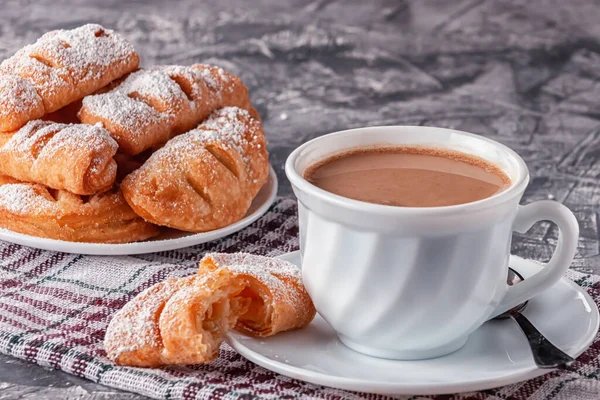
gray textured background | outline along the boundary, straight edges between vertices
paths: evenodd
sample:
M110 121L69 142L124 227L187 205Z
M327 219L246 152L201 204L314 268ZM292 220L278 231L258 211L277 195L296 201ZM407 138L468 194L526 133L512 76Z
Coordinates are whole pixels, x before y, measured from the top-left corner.
M367 125L396 124L433 125L461 129L491 137L512 147L527 160L533 179L523 202L552 197L574 209L582 229L575 269L600 273L598 229L600 156L600 4L592 0L519 0L331 1L277 0L255 1L99 1L12 1L0 0L0 60L50 29L75 27L90 21L118 30L133 42L145 64L206 62L218 64L241 76L250 89L253 101L264 118L272 162L282 182L281 194L291 194L283 172L283 162L292 149L310 138L336 130ZM0 398L62 398L131 399L139 397L122 393L52 371L0 356ZM556 229L547 224L539 224L525 236L515 238L514 253L547 261L556 241Z

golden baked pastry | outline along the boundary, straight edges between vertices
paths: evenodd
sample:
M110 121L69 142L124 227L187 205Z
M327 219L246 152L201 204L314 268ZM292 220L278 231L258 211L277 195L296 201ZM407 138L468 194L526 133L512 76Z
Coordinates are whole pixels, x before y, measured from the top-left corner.
M96 24L89 24L72 30L57 30L46 33L33 44L25 47L0 64L0 131L4 132L17 130L28 122L53 112L105 86L112 81L137 68L139 63L139 57L131 45L119 35Z
M187 364L196 364L209 362L216 358L225 333L235 325L238 316L246 311L248 300L238 297L244 286L243 281L233 279L230 271L223 269L207 269L202 274L184 278L170 278L147 289L132 300L116 313L109 324L104 341L106 353L116 364L143 367L156 367L162 365Z
M178 290L189 285L195 280L196 276L190 276L185 278L169 278L162 282L153 285L139 294L114 315L110 322L105 335L104 344L105 350L109 358L120 365L155 367L165 364L162 354L164 348L160 332L159 317L170 297Z
M280 259L242 253L227 254L223 253L208 254L200 261L199 276L216 267L227 269L234 273L235 277L242 279L245 283L246 287L240 296L251 300L247 312L239 317L235 329L252 336L263 337L270 336L280 332L306 327L313 319L316 313L313 303L303 284L300 269L288 262Z
M204 363L215 359L226 332L230 330L235 326L238 317L246 311L249 301L239 296L244 288L244 283L240 280L233 279L229 271L222 269L206 269L203 274L197 275L192 284L179 290L167 301L159 319L159 324L164 350L163 355L169 364L191 364Z
M214 359L226 333L233 328L254 336L263 337L290 330L304 327L310 323L316 314L313 304L302 283L300 269L283 260L242 253L234 254L211 253L201 260L197 275L181 278L171 278L154 285L142 292L117 312L109 323L104 342L107 355L117 364L142 367L155 367L163 365L207 363Z
M0 149L0 174L8 175L22 181L39 183L58 190L66 190L76 194L87 195L109 190L113 185L118 167L113 157L117 150L117 144L106 130L98 126L82 124L62 124L39 120L29 122L9 139Z
M100 122L113 136L120 146L120 151L129 154L137 154L152 147L165 143L172 137L193 128L215 110L227 106L235 106L250 110L248 90L237 76L228 73L220 68L207 65L198 64L191 66L165 66L142 70L132 73L118 86L106 93L85 97L78 117L83 123L94 124Z
M159 234L159 229L135 214L123 199L121 192L117 189L91 196L79 196L66 191L50 189L40 184L20 182L10 177L0 176L0 227L21 233L35 236L77 242L112 243L124 243L144 240Z
M268 178L269 166L266 142L260 122L250 116L248 111L234 107L226 107L215 112L196 129L171 139L164 147L156 151L143 165L124 179L121 186L125 198L137 214L153 223L189 232L202 232L217 229L234 223L245 215L253 199Z

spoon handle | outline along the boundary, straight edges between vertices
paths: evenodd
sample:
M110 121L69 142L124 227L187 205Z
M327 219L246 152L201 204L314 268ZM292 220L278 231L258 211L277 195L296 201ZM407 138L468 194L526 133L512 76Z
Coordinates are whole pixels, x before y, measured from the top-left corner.
M554 345L540 333L528 319L521 313L512 314L512 317L518 324L528 339L536 365L540 368L562 368L573 362L574 358L565 353Z

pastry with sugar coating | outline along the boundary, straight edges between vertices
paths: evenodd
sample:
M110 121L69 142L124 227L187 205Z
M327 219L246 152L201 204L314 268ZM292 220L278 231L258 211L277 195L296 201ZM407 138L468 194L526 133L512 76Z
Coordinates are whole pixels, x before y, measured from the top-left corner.
M120 365L144 367L155 367L163 365L192 364L206 363L215 359L226 332L235 325L238 316L244 313L248 306L249 300L237 296L244 288L243 281L234 279L230 270L212 268L205 270L203 274L182 278L171 278L154 285L138 295L115 314L109 324L104 341L107 356Z
M20 182L12 177L0 176L0 227L24 234L40 237L77 242L108 243L124 243L144 240L158 235L161 231L154 225L150 224L134 213L125 201L120 191L115 188L107 192L90 196L81 196L66 191L50 189L40 184Z
M249 299L250 303L246 312L239 317L235 329L252 336L261 337L271 336L277 333L305 327L312 321L316 313L313 303L302 282L301 270L289 262L279 259L244 253L212 253L204 256L200 263L198 274L203 275L204 271L219 268L230 270L235 276L245 282L246 287L239 296Z
M216 358L219 347L228 331L234 328L252 336L265 337L281 332L304 327L310 323L316 314L313 304L302 283L300 269L283 260L243 253L232 254L210 253L201 260L197 275L180 278L171 278L152 286L139 294L116 313L110 322L104 340L105 350L109 358L119 365L146 367L181 364L198 364L210 362Z
M122 152L134 155L153 147L163 144L176 135L192 129L217 109L228 106L234 106L249 110L251 108L248 90L238 77L214 66L198 64L190 66L160 66L137 71L131 74L118 85L106 93L88 96L83 101L83 105L79 113L79 118L83 123L94 124L100 122L113 136L118 143Z
M23 181L39 183L57 190L66 190L78 195L89 195L108 190L113 186L116 177L117 167L114 157L118 146L107 131L100 127L83 124L62 124L39 120L35 120L30 122L14 134L0 149L0 173Z
M102 88L114 80L136 69L139 63L139 57L130 43L113 31L96 24L88 24L75 29L52 31L45 34L34 43L23 48L0 64L0 132L7 132L17 130L29 121L40 118Z
M164 349L160 332L159 321L160 315L170 297L180 289L190 285L195 279L195 275L184 278L169 278L150 287L139 294L114 315L109 324L104 339L105 350L109 358L120 365L155 367L165 364L162 353Z
M236 107L227 107L216 111L197 128L172 139L162 148L153 153L143 166L133 172L124 179L121 185L125 199L137 213L149 222L185 231L202 232L217 229L231 224L241 219L246 213L253 199L268 178L269 164L266 143L261 123L244 110Z

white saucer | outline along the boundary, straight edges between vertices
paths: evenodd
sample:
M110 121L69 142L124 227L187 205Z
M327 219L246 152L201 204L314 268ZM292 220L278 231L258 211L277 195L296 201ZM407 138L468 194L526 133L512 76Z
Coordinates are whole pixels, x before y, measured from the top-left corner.
M528 343L524 335L512 320L492 321L486 323L472 335L462 349L447 356L434 359L414 361L397 361L375 358L356 353L343 345L337 338L334 331L318 314L314 321L305 329L280 334L270 338L254 339L235 332L229 334L228 341L233 348L246 358L268 369L290 377L317 384L354 391L393 395L444 394L488 389L518 382L542 375L551 371L537 368L532 358ZM565 278L541 295L531 300L524 314L549 340L572 356L578 356L590 346L598 330L599 324L598 308L588 294L570 280ZM530 276L541 268L539 264L512 256L510 266L526 277ZM280 256L296 265L300 265L300 254L295 252Z
M41 249L71 253L94 255L131 255L173 250L216 240L238 231L249 225L266 213L276 197L278 183L275 171L271 168L268 180L254 199L245 217L239 221L226 227L216 230L197 234L171 230L167 230L155 238L141 242L122 244L81 243L42 238L18 233L4 229L0 229L0 240Z

